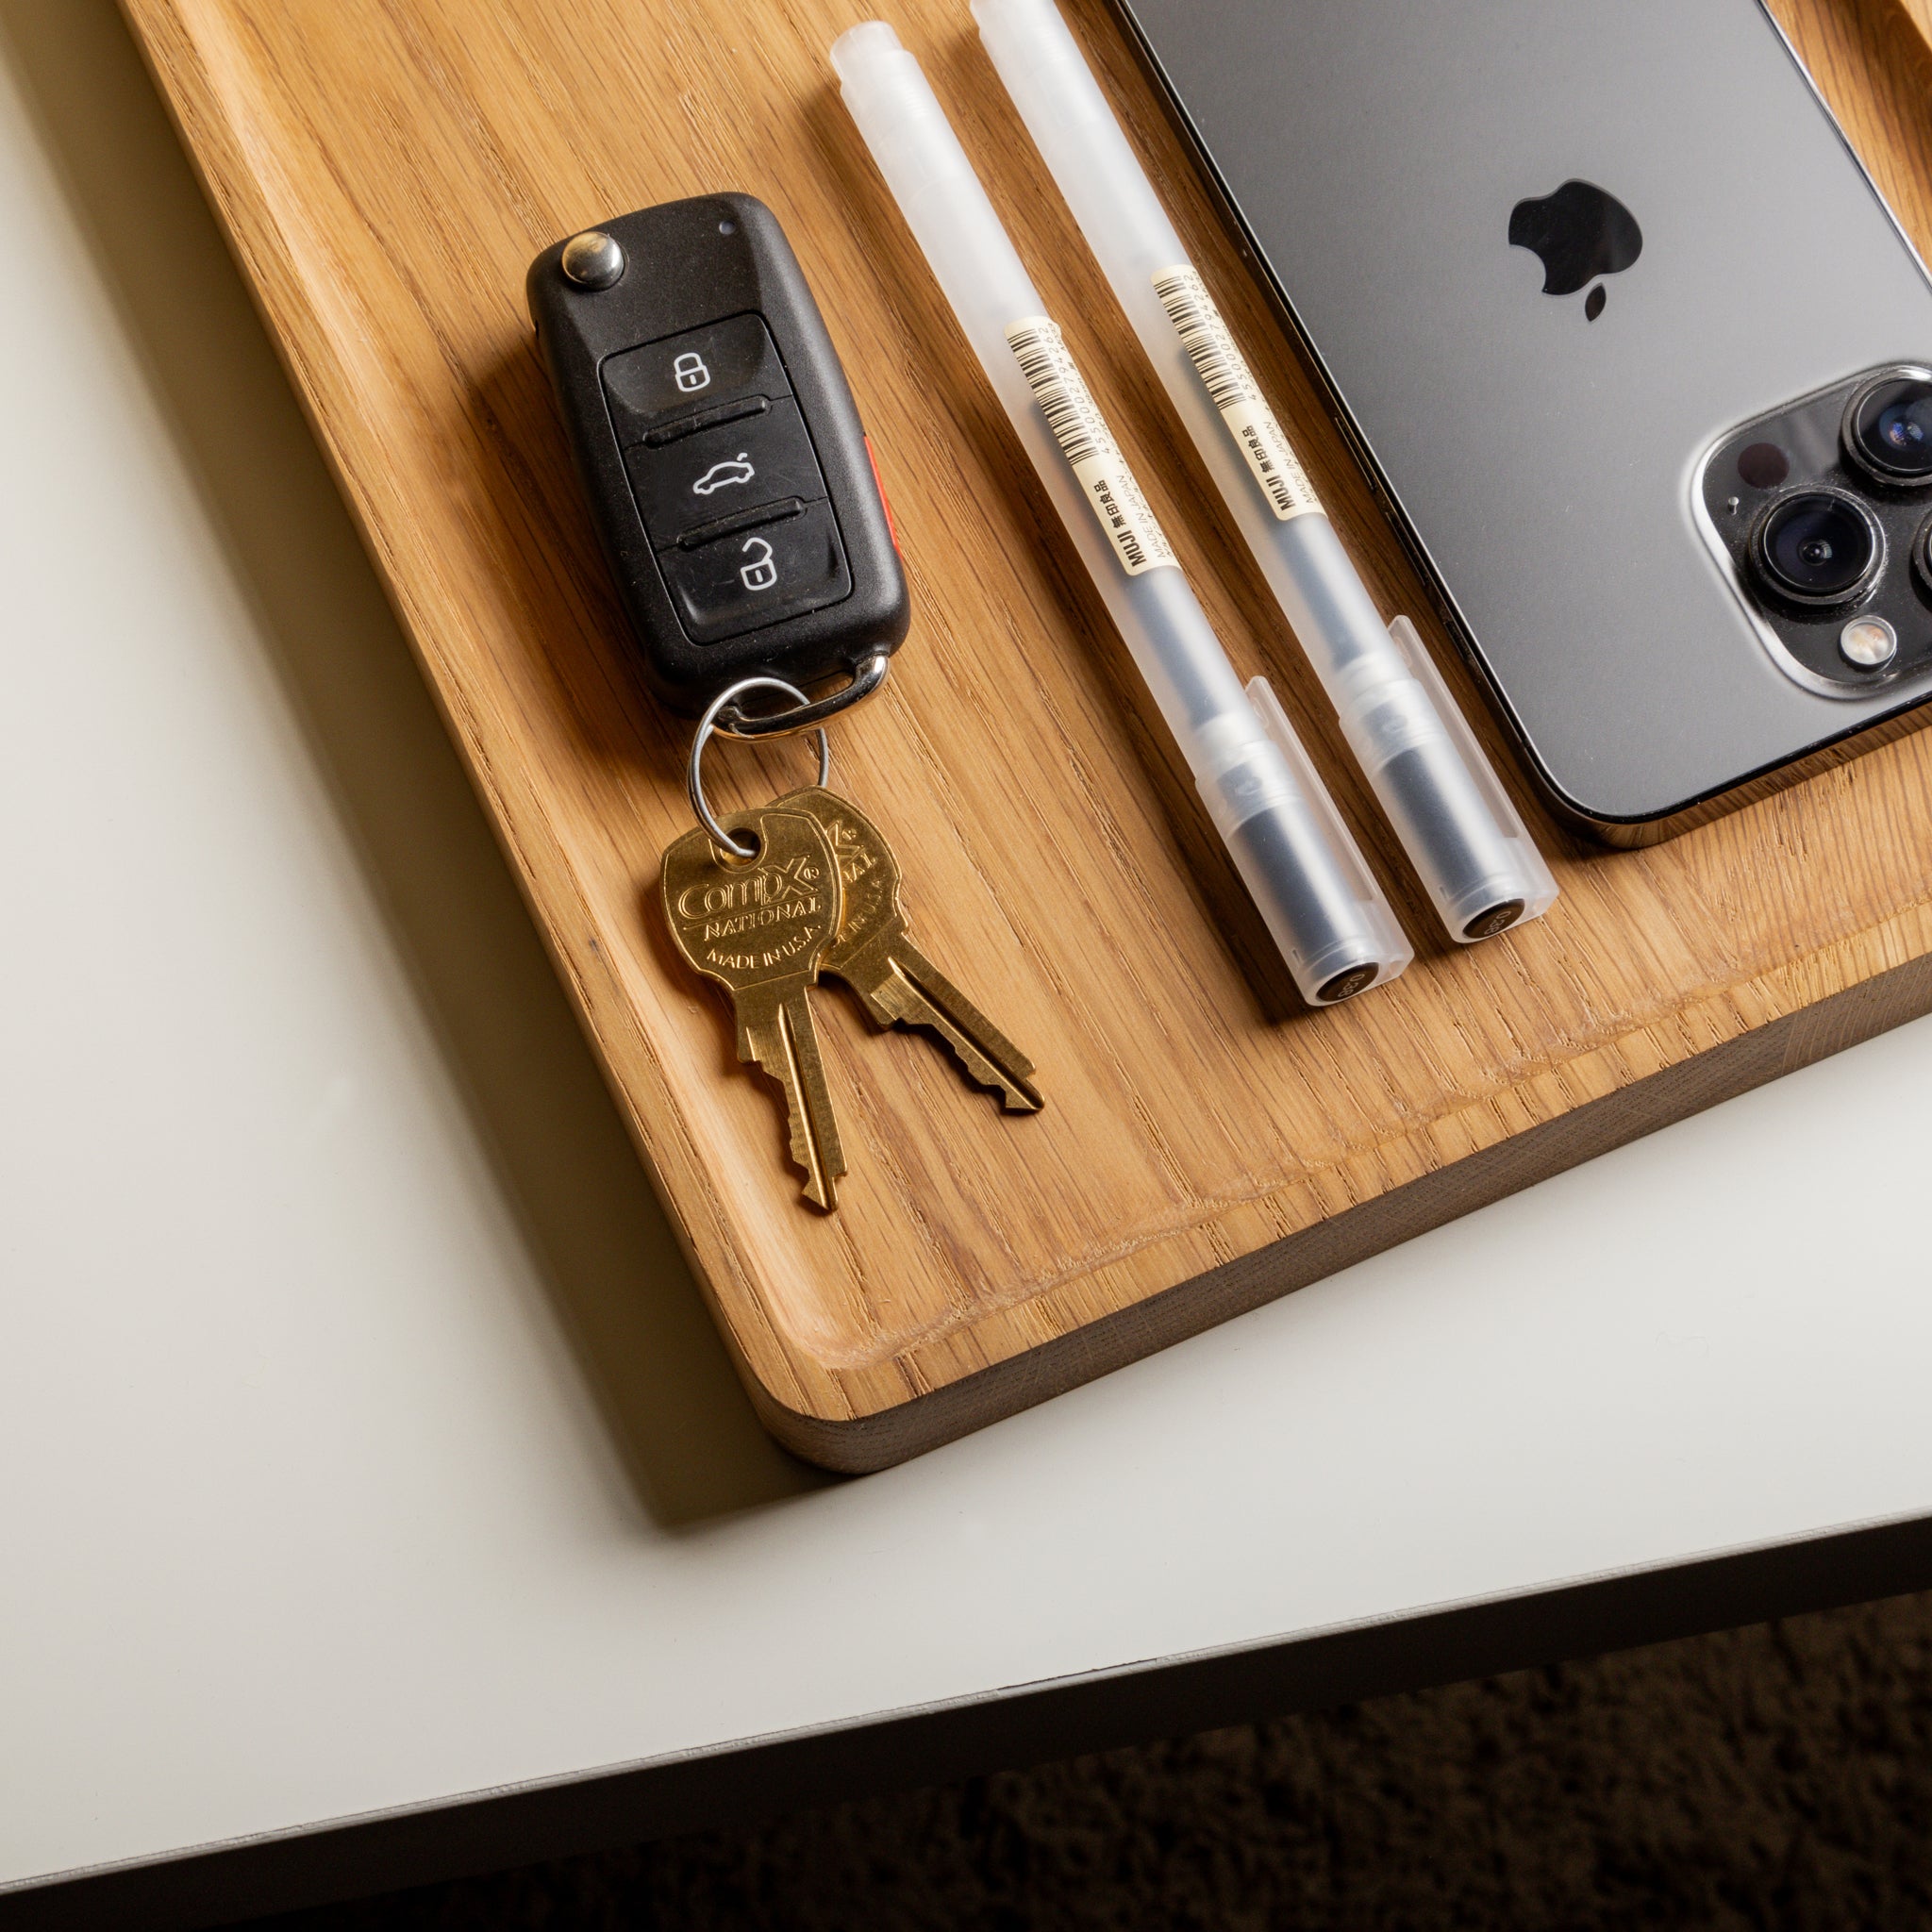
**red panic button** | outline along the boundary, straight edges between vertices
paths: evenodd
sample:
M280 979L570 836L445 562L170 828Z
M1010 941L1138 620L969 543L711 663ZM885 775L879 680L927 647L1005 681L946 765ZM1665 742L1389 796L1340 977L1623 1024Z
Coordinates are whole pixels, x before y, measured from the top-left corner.
M895 521L877 464L875 453L868 433L864 438L865 444L878 495L887 519L889 529L896 552L903 556L903 549L899 542Z

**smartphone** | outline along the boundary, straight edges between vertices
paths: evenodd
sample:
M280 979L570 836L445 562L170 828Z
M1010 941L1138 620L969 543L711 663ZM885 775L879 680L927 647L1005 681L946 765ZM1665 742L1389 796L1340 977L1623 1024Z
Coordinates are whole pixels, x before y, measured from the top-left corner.
M1932 677L1932 282L1769 13L1747 0L1115 0L1213 187L1329 392L1331 404L1539 783L1561 815L1616 844L1650 843L1924 721Z

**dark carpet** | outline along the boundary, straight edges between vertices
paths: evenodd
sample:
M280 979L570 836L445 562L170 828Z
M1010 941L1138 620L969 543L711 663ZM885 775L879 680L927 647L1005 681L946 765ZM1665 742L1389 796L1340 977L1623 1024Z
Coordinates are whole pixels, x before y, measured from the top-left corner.
M434 1932L502 1927L572 1932L708 1932L708 1928L771 1928L771 1932L1041 1932L1174 1928L1178 1932L1397 1932L1472 1927L1913 1928L1932 1925L1932 1594L1681 1641L1591 1661L1397 1697L793 1816L752 1830L715 1831L259 1923L255 1932Z

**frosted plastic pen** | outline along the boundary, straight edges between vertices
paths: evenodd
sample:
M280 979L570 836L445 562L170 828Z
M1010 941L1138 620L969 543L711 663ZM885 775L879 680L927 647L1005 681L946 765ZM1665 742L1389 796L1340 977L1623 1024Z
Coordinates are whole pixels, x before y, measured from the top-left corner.
M1053 0L973 0L973 10L989 54L1334 705L1342 729L1453 940L1474 942L1542 913L1557 895L1555 881L1407 619L1385 626Z
M853 27L830 50L845 103L1015 428L1191 769L1203 799L1306 1000L1328 1005L1396 975L1412 957L1406 939L1278 707L1265 720L1241 684L917 62L884 22Z

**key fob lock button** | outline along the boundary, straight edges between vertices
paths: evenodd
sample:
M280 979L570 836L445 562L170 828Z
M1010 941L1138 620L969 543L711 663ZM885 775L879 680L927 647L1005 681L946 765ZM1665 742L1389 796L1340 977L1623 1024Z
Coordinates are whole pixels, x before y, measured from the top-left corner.
M602 366L603 384L620 445L641 441L651 431L679 417L755 394L775 399L792 392L768 328L758 315L737 316L609 357Z

